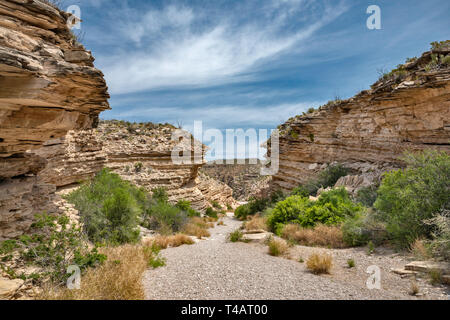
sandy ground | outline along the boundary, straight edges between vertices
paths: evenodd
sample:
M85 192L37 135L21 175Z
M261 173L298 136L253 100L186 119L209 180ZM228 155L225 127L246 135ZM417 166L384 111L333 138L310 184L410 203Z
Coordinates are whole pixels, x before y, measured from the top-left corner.
M329 300L342 299L348 300L359 299L448 299L448 287L430 285L427 279L417 279L420 290L420 297L413 297L408 294L411 284L411 280L390 272L391 268L403 267L408 261L408 257L386 250L377 249L374 254L369 256L364 248L350 249L324 249L296 246L290 249L289 258L273 257L267 253L267 247L261 243L231 243L226 240L228 234L240 227L241 222L227 216L224 220L225 225L211 229L211 238L200 241L194 245L167 249L161 253L167 260L166 266L146 271L143 279L147 298L160 300L171 299L185 300L190 299L268 300L273 299L325 299ZM310 254L317 251L325 251L333 255L334 265L330 275L314 275L307 271L305 264L299 262L300 257L306 261ZM366 273L367 266L377 265L381 271L381 289L368 290L366 282L370 275ZM355 259L356 267L351 269L347 267L347 259Z

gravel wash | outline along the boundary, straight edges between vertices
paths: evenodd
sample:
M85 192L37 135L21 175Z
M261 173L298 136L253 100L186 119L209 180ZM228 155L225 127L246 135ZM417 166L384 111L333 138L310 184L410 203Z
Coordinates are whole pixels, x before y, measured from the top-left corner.
M202 240L194 245L186 245L161 251L166 260L166 266L146 271L143 280L147 299L156 300L267 300L277 299L296 300L318 299L335 300L374 299L418 299L403 292L391 291L386 289L376 290L367 290L364 278L354 277L355 281L348 281L347 277L332 275L320 276L314 275L307 271L304 263L293 260L270 256L267 252L267 247L257 243L231 243L226 240L228 234L240 227L241 223L233 218L227 217L223 219L225 225L210 229L211 237L206 240ZM432 298L448 298L443 293ZM397 276L400 281L411 281ZM342 268L337 268L340 273ZM366 274L365 279L370 276Z

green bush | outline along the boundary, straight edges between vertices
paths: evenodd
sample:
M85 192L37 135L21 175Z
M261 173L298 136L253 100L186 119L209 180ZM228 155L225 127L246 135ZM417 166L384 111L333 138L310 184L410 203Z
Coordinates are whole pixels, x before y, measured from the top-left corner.
M162 201L158 201L145 211L145 215L146 227L154 230L158 230L163 233L168 233L177 232L181 230L183 226L187 223L188 219L188 215L186 212L175 206L173 206L167 202Z
M56 217L43 214L36 216L36 221L32 226L33 235L25 235L16 240L8 240L0 244L0 256L15 252L25 263L41 267L36 273L30 274L18 274L3 263L5 256L1 259L0 266L11 278L31 279L35 282L45 281L48 277L57 285L64 284L70 275L67 272L67 268L71 265L78 265L82 272L90 267L94 267L102 263L106 260L106 256L98 253L97 248L89 249L86 243L85 236L80 227L70 222L66 216Z
M435 215L432 219L426 220L425 223L433 228L433 233L432 238L429 242L429 246L434 257L438 259L443 259L450 262L450 210L443 210L439 214Z
M278 202L268 217L268 226L274 231L280 227L278 226L290 223L295 223L302 224L306 211L313 203L306 198L299 196L292 196L285 199L284 201Z
M243 233L239 230L235 230L229 234L228 239L231 242L237 242L241 241L243 237Z
M186 212L188 217L192 217L197 216L197 217L201 216L200 212L199 212L195 210L191 207L191 201L181 200L176 204L176 207L185 212Z
M371 185L373 186L364 187L359 190L358 191L355 200L363 205L367 207L372 207L375 202L377 198L377 188L375 185Z
M309 197L310 193L310 192L305 186L301 185L298 186L298 187L292 190L291 195L294 195L304 197Z
M363 209L362 206L355 204L351 201L347 192L344 188L340 188L323 193L316 202L312 202L308 198L299 196L292 196L277 204L268 218L268 225L275 231L279 230L282 225L289 223L295 223L305 227L313 227L317 224L335 225L343 222L346 217L350 217L355 215Z
M282 190L276 190L272 192L270 196L270 201L272 204L284 200L286 197Z
M235 217L243 220L247 218L247 217L251 215L255 215L257 213L263 212L271 203L269 199L263 198L261 199L253 199L248 202L248 203L243 205L239 207L235 210Z
M80 214L83 223L84 229L89 239L95 243L100 243L119 244L131 242L136 242L139 238L139 216L148 204L148 197L143 189L140 189L128 182L123 180L116 174L109 171L109 169L103 169L89 182L84 184L78 189L69 194L66 198L69 202L73 203Z
M214 208L220 210L222 209L222 206L216 201L212 201L211 203Z
M378 190L378 197L374 205L379 212L382 220L386 222L386 228L391 238L401 247L407 247L419 237L432 238L433 227L423 222L430 219L443 209L450 209L450 156L444 152L432 151L427 151L415 154L407 153L403 159L408 165L406 169L385 173L381 186Z
M152 198L156 200L157 201L167 202L168 200L168 195L166 189L162 187L158 188L152 189Z
M209 207L208 207L205 212L205 215L209 217L216 218L218 218L218 214L213 208Z
M318 183L324 188L333 187L340 178L348 175L349 171L348 169L339 164L338 165L330 166L328 167L320 173Z

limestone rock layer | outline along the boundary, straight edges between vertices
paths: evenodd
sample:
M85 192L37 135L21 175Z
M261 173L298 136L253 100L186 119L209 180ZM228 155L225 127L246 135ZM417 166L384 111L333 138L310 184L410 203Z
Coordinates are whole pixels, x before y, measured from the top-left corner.
M0 197L0 239L19 235L28 228L31 223L33 214L55 189L55 186L40 179L38 173L46 167L46 158L28 151L39 148L55 139L65 136L69 130L89 129L97 124L99 112L109 109L107 87L102 72L94 67L92 54L78 43L68 27L67 22L70 16L44 1L32 0L0 0Z
M359 173L381 172L404 165L400 159L404 151L417 151L431 148L450 152L450 65L443 62L448 59L450 51L449 46L425 53L420 58L404 65L396 71L388 75L373 85L371 90L366 90L348 100L331 102L314 112L292 118L280 126L280 170L273 178L272 187L288 191L314 177L330 163L339 162ZM436 59L440 59L441 63L435 63Z

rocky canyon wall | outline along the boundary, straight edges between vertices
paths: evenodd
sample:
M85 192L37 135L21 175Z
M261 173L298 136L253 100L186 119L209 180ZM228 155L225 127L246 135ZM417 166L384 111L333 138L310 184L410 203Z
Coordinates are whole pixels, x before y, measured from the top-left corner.
M201 168L201 172L210 177L226 184L233 190L233 196L236 200L245 201L254 196L258 196L263 189L267 189L271 177L261 175L261 170L263 166L263 162L257 159L245 159L245 163L239 164L236 159L234 164L217 163L213 161L208 163Z
M313 112L292 118L280 126L280 170L273 178L272 187L288 191L314 177L330 163L338 162L354 170L355 176L346 178L348 183L360 184L377 176L382 172L403 165L399 158L405 150L417 151L431 148L450 152L450 47L448 43L425 53L419 59L414 59L385 75L368 90L362 92L350 99L342 101L333 101ZM345 185L345 181L340 182Z
M30 151L45 145L51 146L53 140L64 136L70 130L79 130L95 127L100 112L109 108L107 88L102 72L96 69L93 64L94 59L89 51L79 44L67 26L68 14L43 1L34 0L0 0L0 239L15 237L23 233L31 225L33 214L49 201L56 186L40 179L39 172L46 167L46 158Z
M49 160L47 166L39 174L43 181L61 187L76 183L90 178L104 167L108 167L125 179L150 191L155 188L162 187L168 191L170 201L175 203L179 200L186 200L191 201L193 207L199 210L203 210L210 206L211 201L218 201L222 206L233 205L232 190L226 185L204 175L199 175L199 170L205 163L203 159L206 151L205 146L188 142L182 144L181 150L187 154L194 154L194 147L201 148L198 152L200 156L198 163L176 164L172 162L172 151L179 141L173 140L172 136L176 128L168 124L159 124L145 123L139 124L120 121L101 121L96 129L80 131L72 131L65 137L52 142L33 152Z

